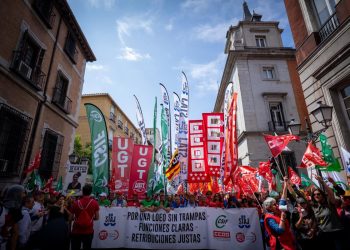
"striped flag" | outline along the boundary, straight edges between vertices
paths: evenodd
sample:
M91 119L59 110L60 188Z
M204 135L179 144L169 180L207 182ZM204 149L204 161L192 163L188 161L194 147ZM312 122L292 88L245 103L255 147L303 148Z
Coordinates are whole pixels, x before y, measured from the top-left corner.
M166 171L166 176L169 181L171 181L173 178L174 177L180 173L180 165L179 158L178 149L176 149L173 155L168 168Z

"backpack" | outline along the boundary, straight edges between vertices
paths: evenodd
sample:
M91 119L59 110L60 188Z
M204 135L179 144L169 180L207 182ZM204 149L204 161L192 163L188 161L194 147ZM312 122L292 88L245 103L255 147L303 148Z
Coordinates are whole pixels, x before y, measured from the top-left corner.
M93 217L90 216L86 209L87 209L92 201L92 199L90 199L90 200L86 207L84 208L81 203L79 199L77 203L78 205L78 206L81 210L81 211L74 222L74 226L78 228L84 228L84 229L90 226L91 226L92 220L93 222Z

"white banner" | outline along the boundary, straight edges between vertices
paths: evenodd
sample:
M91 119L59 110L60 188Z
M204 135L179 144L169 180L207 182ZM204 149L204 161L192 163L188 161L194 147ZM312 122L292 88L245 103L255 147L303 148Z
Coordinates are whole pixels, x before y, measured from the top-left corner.
M100 220L94 223L94 227L95 233L93 243L93 248L117 248L121 247L143 249L237 249L256 250L263 249L262 236L257 212L255 208L239 209L228 209L199 207L195 208L181 208L175 209L167 213L165 211L153 212L140 212L139 208L134 207L124 208L115 207L111 208L100 207Z
M88 167L87 165L73 164L69 163L67 167L67 172L65 178L63 190L67 194L73 191L75 193L72 195L82 195L82 188L85 184L87 175Z

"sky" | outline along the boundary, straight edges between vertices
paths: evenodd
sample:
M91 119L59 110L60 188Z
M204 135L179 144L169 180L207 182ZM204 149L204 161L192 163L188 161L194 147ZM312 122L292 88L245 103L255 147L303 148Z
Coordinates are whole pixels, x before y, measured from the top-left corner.
M186 74L189 86L189 119L201 119L201 113L213 111L217 93L222 76L227 56L224 52L224 48L226 41L226 33L230 25L237 25L239 20L243 19L242 0L67 0L97 59L94 63L87 63L83 94L98 93L109 93L118 105L136 126L136 105L133 95L138 97L147 127L153 127L153 113L155 98L161 103L161 94L159 82L166 86L171 102L171 109L173 109L173 92L180 93L182 71ZM282 38L285 47L294 47L283 0L247 0L250 10L263 15L262 21L280 21L279 27L283 29ZM157 113L160 121L160 106Z

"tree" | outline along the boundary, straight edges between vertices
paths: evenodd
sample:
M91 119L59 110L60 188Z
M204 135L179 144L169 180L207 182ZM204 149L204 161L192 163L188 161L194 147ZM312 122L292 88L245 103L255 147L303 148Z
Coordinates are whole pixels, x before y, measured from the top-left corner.
M91 162L92 152L91 144L90 142L86 143L84 147L83 146L81 141L81 137L80 135L76 135L74 141L74 153L81 159L82 157L86 157L89 159L88 166L88 174L92 174Z

